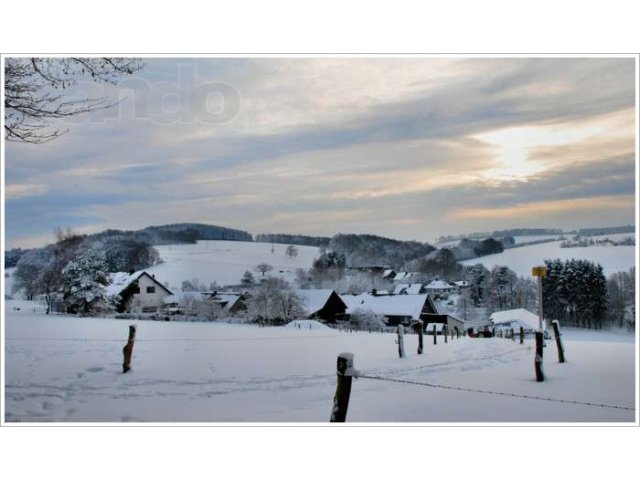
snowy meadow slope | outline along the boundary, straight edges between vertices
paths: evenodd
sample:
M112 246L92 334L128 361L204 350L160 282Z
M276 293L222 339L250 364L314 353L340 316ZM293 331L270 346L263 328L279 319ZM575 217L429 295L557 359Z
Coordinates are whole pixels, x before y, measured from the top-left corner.
M508 267L520 276L531 277L531 267L543 264L545 259L555 259L568 260L573 258L589 260L602 265L606 276L619 271L627 271L636 264L636 246L596 246L569 248L560 248L561 241L530 245L505 250L501 253L471 259L459 262L464 265L473 265L479 263L490 269L496 265L504 265ZM616 237L610 235L609 238Z
M435 345L426 336L425 355L416 355L417 336L406 335L407 358L398 358L394 334L347 333L325 328L308 328L314 324L304 321L299 328L275 327L259 328L248 325L139 321L131 372L122 374L122 348L125 344L129 321L44 315L28 309L12 310L8 301L6 316L4 422L328 422L336 383L335 367L337 355L344 350L355 354L355 367L365 374L413 382L419 382L628 407L635 406L635 347L633 336L598 332L566 333L567 364L558 364L554 345L549 342L545 354L546 382L535 382L532 341L527 339L524 346L507 339L457 339ZM354 381L347 421L352 422L634 422L634 410L578 405L451 390L420 385L362 378Z
M221 285L238 284L246 269L259 279L260 275L253 268L260 263L267 263L275 268L268 274L280 277L290 281L294 280L296 269L301 268L306 270L310 268L314 259L320 255L317 247L297 246L298 254L294 257L287 256L285 252L287 245L256 242L226 241L200 241L195 244L165 245L156 247L164 263L145 270L154 275L162 282L168 281L172 290L179 290L182 282L197 279L208 285L214 281Z

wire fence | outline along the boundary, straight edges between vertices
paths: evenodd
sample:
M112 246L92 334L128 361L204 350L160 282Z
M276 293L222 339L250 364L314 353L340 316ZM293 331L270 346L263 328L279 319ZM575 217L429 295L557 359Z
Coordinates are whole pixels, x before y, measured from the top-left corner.
M631 411L635 411L634 407L623 406L579 401L575 400L544 397L512 393L462 387L409 380L396 379L374 375L367 375L356 372L354 378L359 378L384 381L399 383L451 390L475 393L489 394L508 397L519 398L552 402L578 405L617 409Z

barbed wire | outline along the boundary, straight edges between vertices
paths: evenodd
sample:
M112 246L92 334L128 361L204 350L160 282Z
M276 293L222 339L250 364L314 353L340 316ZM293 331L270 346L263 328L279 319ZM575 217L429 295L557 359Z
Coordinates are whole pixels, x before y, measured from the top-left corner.
M496 395L510 397L545 401L597 407L635 411L634 407L623 406L585 402L574 400L535 396L494 391L453 386L423 382L390 378L373 375L364 375L358 372L353 377L358 378L377 380L423 386L434 388L438 388L475 393L491 394Z

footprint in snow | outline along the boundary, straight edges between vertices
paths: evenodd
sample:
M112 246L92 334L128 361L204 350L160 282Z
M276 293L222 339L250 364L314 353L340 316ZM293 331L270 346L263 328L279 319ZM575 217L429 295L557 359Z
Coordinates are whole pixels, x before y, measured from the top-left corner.
M100 367L91 367L86 369L87 372L96 373L104 370L104 368Z

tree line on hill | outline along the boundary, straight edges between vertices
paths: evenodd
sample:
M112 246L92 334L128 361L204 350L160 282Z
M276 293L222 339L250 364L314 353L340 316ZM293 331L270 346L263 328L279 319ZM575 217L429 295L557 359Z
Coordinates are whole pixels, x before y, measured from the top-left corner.
M328 247L331 237L311 236L292 234L259 234L255 236L255 241L258 242L296 245L303 246Z

